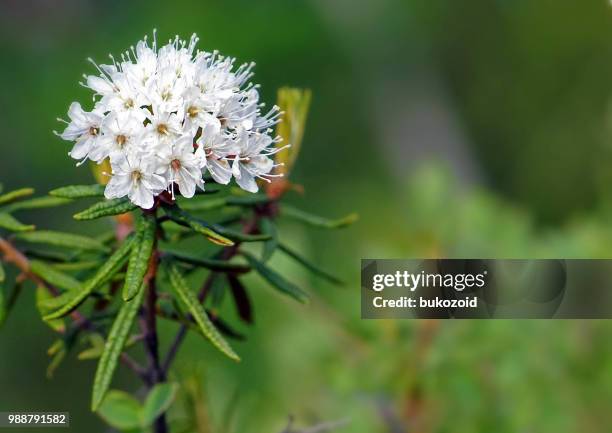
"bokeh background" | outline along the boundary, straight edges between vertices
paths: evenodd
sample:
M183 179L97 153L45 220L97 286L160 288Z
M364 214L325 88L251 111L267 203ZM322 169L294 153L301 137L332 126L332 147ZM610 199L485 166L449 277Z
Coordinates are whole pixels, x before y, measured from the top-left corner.
M156 27L162 40L198 32L202 48L257 62L255 81L261 84L264 99L273 104L277 87L287 85L312 88L314 97L302 152L291 178L304 186L306 194L290 196L297 207L333 217L356 211L361 217L358 224L339 232L322 232L283 222L280 233L293 246L348 281L341 289L316 280L277 254L271 261L280 271L311 290L315 301L307 308L284 300L253 276L257 326L244 330L249 340L234 344L244 360L238 365L228 362L195 335L180 352L175 377L206 403L206 421L199 432L279 432L292 413L300 426L327 420L349 419L340 432L411 432L605 432L612 423L612 367L611 324L605 321L362 321L359 316L359 258L460 257L545 257L606 258L612 256L610 183L612 176L612 7L607 0L418 0L183 1L1 0L0 5L0 129L1 133L0 180L8 188L33 185L40 194L60 185L91 182L91 173L67 158L68 144L51 134L73 99L87 105L91 93L78 85L82 73L92 73L87 56L104 63L109 52L119 53ZM66 359L51 380L45 377L52 334L38 318L31 290L20 299L0 334L0 410L70 410L73 431L105 432L109 429L87 408L95 363ZM95 233L101 223L71 223L72 208L34 214L30 221L49 228ZM138 386L128 374L119 374L113 386L132 391ZM167 324L161 340L167 344L175 329Z

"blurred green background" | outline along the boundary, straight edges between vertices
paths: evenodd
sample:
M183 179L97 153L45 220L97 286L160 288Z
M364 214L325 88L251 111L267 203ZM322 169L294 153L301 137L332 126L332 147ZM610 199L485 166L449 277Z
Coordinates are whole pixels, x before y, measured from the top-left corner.
M249 340L234 344L244 361L232 364L194 335L180 353L174 379L203 387L212 431L260 432L280 432L292 413L300 425L345 418L350 422L338 432L605 432L612 423L612 349L609 343L612 325L605 321L362 321L359 316L359 259L363 257L546 257L607 258L612 256L611 210L608 189L612 175L612 8L607 0L331 1L169 1L1 0L0 5L0 128L2 132L0 179L7 188L33 186L41 193L60 185L91 182L90 172L66 157L70 146L52 134L73 99L87 105L91 93L78 85L82 73L94 73L85 59L90 56L103 64L109 52L119 53L156 27L161 39L198 33L201 47L257 63L255 81L261 83L264 100L273 104L277 87L287 85L312 88L314 98L301 156L291 178L305 187L305 196L290 196L297 207L335 217L354 211L361 215L359 223L341 232L321 232L284 222L280 233L293 246L347 280L347 287L338 289L313 278L277 254L271 263L312 291L315 301L307 308L281 299L253 276L257 326L244 330ZM104 432L108 429L87 407L95 363L67 360L50 381L45 375L52 335L37 316L31 290L20 299L0 335L0 410L71 411L73 431ZM37 213L30 221L45 227L95 233L100 223L72 223L72 209ZM132 391L138 387L126 372L117 376L114 386ZM168 324L161 341L167 345L175 329Z

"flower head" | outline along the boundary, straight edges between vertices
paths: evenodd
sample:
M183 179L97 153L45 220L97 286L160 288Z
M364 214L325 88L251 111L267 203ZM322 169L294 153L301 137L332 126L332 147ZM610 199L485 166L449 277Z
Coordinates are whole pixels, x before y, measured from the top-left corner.
M277 150L272 146L279 141L272 137L270 128L278 122L281 114L276 106L266 112L262 112L264 104L259 102L259 87L249 82L254 64L250 63L235 67L235 59L195 49L199 39L194 35L187 41L176 37L158 48L155 32L151 46L146 37L116 59L111 55L111 65L98 65L92 61L97 70L97 75L85 76L84 86L93 91L95 103L91 112L84 111L76 101L69 108L67 127L59 136L76 144L68 155L80 161L91 160L99 164L108 158L112 170L106 192L108 198L128 197L136 205L148 209L154 205L154 197L165 190L191 198L198 188L204 189L203 171L208 171L217 183L228 184L233 176L239 186L254 193L258 190L256 179L268 180L275 165L271 157Z

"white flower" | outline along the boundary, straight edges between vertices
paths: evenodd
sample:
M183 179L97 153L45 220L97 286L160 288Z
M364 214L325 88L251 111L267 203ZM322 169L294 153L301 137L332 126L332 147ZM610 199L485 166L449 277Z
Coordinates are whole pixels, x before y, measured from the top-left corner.
M198 187L204 188L203 171L208 171L216 182L227 185L233 176L241 188L254 192L258 190L256 179L269 180L274 163L271 157L278 149L272 146L278 141L270 136L271 127L279 121L281 114L276 106L263 115L258 86L250 83L254 62L235 67L235 59L218 54L196 50L198 39L194 34L187 42L176 37L159 48L155 32L152 43L145 38L117 59L111 56L112 64L98 65L90 60L97 69L97 74L86 76L83 85L94 92L95 104L92 112L85 112L77 102L71 105L68 114L70 121L60 137L76 143L69 155L82 162L88 159L100 163L109 158L112 177L106 191L107 197L128 197L138 206L149 208L155 204L154 196L166 190L175 193L175 184L181 196L192 197Z
M204 161L204 165L215 181L221 184L227 184L231 181L232 171L229 161L229 157L237 155L240 150L238 146L230 137L224 136L215 130L214 126L209 126L208 128L204 128L201 136L197 142L199 151L203 152Z
M276 165L270 156L279 151L282 148L269 148L272 144L278 141L278 139L273 140L269 135L258 133L250 133L247 131L242 131L239 136L237 142L239 149L239 153L234 159L232 166L232 173L239 186L247 191L254 193L258 191L257 178L270 182L270 177L276 177L280 175L269 174Z
M122 69L125 73L132 84L138 91L144 94L146 89L155 76L157 68L157 55L153 48L149 48L146 39L138 42L134 54L136 62L127 61L122 63Z
M98 141L98 145L89 152L90 159L97 162L102 162L105 158L110 157L111 163L118 158L136 151L141 142L138 140L144 131L144 127L142 122L138 116L134 116L131 112L111 112L104 120L101 127L102 136Z
M151 81L147 89L148 95L153 106L159 110L170 112L176 111L182 108L183 104L183 94L187 87L185 79L181 77L177 77L176 72L173 67L167 67L163 69L158 69L156 79Z
M127 195L132 202L143 209L149 209L153 207L154 203L154 197L165 189L166 185L166 180L160 173L162 168L151 159L140 158L134 155L126 155L115 160L113 166L113 173L111 178L105 189L105 197L109 199L123 197Z
M183 97L184 126L186 131L190 131L194 133L200 128L206 128L210 126L218 133L221 128L221 121L212 112L211 106L213 105L211 101L214 98L208 98L200 92L198 87L192 86L184 92Z
M102 74L100 77L92 76L87 77L87 82L86 86L95 91L97 95L102 96L99 105L100 109L106 111L111 111L116 113L123 112L136 112L138 117L142 117L141 107L148 104L148 99L145 93L139 92L137 87L133 85L127 75L119 70L108 75ZM105 69L114 69L112 66Z
M165 147L171 146L177 137L183 132L182 119L174 113L159 111L149 115L148 119L150 123L145 127L145 132L153 141L154 148L153 151L163 151Z
M194 153L193 141L191 136L183 136L176 141L172 146L169 153L162 156L163 165L165 166L165 175L169 182L173 199L174 197L174 183L178 185L179 191L185 198L190 198L195 195L196 187L204 188L204 182L202 176L202 159L200 153Z
M72 158L79 160L86 158L101 136L101 126L103 118L102 113L94 111L86 113L78 102L73 102L68 111L68 115L70 122L61 135L59 136L65 140L75 141L75 145L69 154Z

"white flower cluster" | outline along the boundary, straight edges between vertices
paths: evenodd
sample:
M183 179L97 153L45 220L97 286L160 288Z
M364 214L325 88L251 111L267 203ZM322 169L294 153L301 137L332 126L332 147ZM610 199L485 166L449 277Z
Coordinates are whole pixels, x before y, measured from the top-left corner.
M71 103L68 113L70 120L65 130L59 135L64 139L76 142L69 155L82 162L88 159L100 164L108 158L112 169L111 178L105 190L106 198L128 197L136 205L149 210L154 204L154 197L164 191L174 194L175 184L183 197L193 197L197 187L204 188L203 174L207 171L216 182L227 185L233 176L240 187L251 192L258 192L257 177L269 182L275 165L271 156L279 150L275 145L281 139L271 137L271 127L278 122L281 114L276 106L262 115L263 103L259 102L258 86L249 82L254 64L244 64L235 69L233 58L196 50L198 39L194 34L188 42L177 38L158 49L154 32L153 44L149 46L146 37L117 60L111 56L112 65L96 65L100 75L85 76L84 86L94 91L95 106L91 112L84 111L78 102Z

